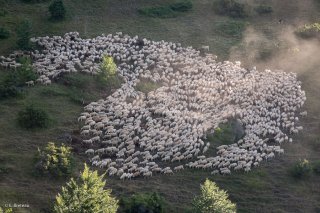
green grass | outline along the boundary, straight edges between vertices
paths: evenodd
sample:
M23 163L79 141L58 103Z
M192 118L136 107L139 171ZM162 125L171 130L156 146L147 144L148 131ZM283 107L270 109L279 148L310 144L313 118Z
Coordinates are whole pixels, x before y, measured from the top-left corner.
M72 31L79 31L82 37L89 37L121 31L130 35L137 35L154 40L163 40L180 42L185 46L199 47L203 45L209 45L214 54L218 55L219 60L228 59L233 48L243 43L245 29L250 26L259 32L269 29L270 33L270 42L278 41L277 34L285 26L273 22L284 15L287 23L298 18L318 17L314 8L306 8L301 16L298 4L293 4L288 0L270 3L274 11L267 16L247 17L244 30L242 26L242 20L216 15L213 11L213 0L193 1L193 9L171 19L152 18L139 15L137 9L171 4L171 0L139 0L135 1L129 0L118 1L106 0L87 1L83 0L64 0L67 11L65 21L52 23L49 19L48 8L49 2L30 4L17 0L7 1L4 5L0 0L0 4L8 13L0 18L0 25L8 29L12 34L7 40L0 40L0 55L5 55L15 49L16 38L15 30L19 22L27 18L32 22L32 36L59 35ZM320 182L318 175L312 175L307 180L295 181L286 170L298 159L308 158L312 162L319 159L320 146L317 142L320 110L320 101L318 97L320 81L320 75L317 71L320 64L311 64L301 70L299 77L308 97L305 107L308 111L308 117L301 121L306 130L294 138L294 144L284 144L285 155L263 164L251 173L235 172L230 176L211 176L209 171L187 169L172 176L156 175L150 179L139 178L131 181L120 181L116 178L107 178L107 185L117 197L133 195L133 193L158 192L169 202L167 212L183 212L188 209L193 198L199 191L200 184L208 177L229 193L231 200L237 204L239 212L316 212L319 207ZM104 97L111 93L110 88L103 90L92 76L77 74L69 78L66 76L49 86L36 85L35 87L25 88L26 92L23 98L13 98L0 101L0 167L7 171L0 175L0 205L4 202L30 203L30 208L16 210L20 212L48 212L55 196L66 181L43 178L35 178L32 173L33 165L33 157L38 147L43 148L48 141L56 141L59 136L67 132L77 137L80 126L76 120L83 109L82 99L87 103ZM13 119L24 106L30 102L40 104L53 117L53 125L44 130L30 131L18 128L17 124ZM83 155L83 148L73 143L76 165L73 176L77 176L83 168L83 163L86 159ZM214 153L215 143L232 143L232 137L223 136L222 138L217 135L210 149ZM242 58L249 60L251 67L255 61L247 56L251 52L243 52L235 57ZM145 92L158 88L147 84ZM0 69L0 76L6 71ZM258 45L254 48L260 51ZM300 4L307 5L301 0ZM268 67L268 63L262 65ZM276 56L272 54L271 59Z

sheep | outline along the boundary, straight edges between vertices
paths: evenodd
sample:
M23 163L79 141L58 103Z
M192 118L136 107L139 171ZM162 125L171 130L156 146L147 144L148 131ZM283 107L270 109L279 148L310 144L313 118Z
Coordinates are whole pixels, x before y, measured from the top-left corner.
M135 172L127 163L135 163L139 165L146 165L153 160L180 163L173 170L183 167L181 161L190 161L198 156L196 161L185 164L192 168L220 170L221 174L230 174L232 170L247 170L253 166L257 166L261 160L273 158L275 153L279 155L283 153L283 149L273 147L268 144L267 137L274 137L275 143L293 142L286 132L295 134L304 129L299 125L299 116L306 116L307 112L299 112L306 100L305 92L301 90L301 86L294 73L274 72L270 70L259 71L255 68L248 70L241 68L241 62L216 62L216 57L210 54L203 54L192 48L185 48L178 44L163 41L159 42L143 39L144 43L143 47L136 45L138 37L132 37L119 33L115 35L99 36L93 39L82 39L76 31L61 36L33 38L32 41L41 46L43 50L31 52L34 62L33 66L40 77L35 81L49 86L62 72L86 72L94 75L98 74L98 62L106 52L118 62L117 72L124 80L120 88L116 90L108 97L91 103L84 107L85 114L81 114L77 121L84 122L80 135L93 137L82 142L89 145L102 141L94 152L104 154L105 150L112 160L111 164L119 168L131 169L135 173L109 172L110 175L118 175L122 179L128 179L144 174ZM227 122L228 118L237 119L239 123L244 129L244 136L233 144L217 146L217 158L208 156L209 144L203 141L208 134L217 132L220 124ZM143 78L155 82L161 82L161 87L146 94L135 90L136 85ZM1 66L17 68L14 58L3 57L0 62ZM149 171L159 171L163 167L150 164ZM101 161L93 161L96 166L106 165ZM203 50L209 52L209 46L202 46ZM115 157L126 159L118 161ZM163 171L173 171L167 169Z

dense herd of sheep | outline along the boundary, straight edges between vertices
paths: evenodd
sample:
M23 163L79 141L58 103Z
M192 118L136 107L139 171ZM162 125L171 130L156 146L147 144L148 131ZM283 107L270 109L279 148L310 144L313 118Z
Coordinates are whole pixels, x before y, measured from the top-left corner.
M184 48L178 43L161 41L157 42L130 36L119 33L107 36L103 35L92 39L81 39L78 33L68 33L62 36L32 38L32 41L37 43L43 50L31 52L34 63L34 67L40 77L37 81L44 84L48 84L62 73L79 71L92 74L99 72L99 65L103 55L113 56L118 66L118 74L123 77L125 83L110 96L87 105L78 120L85 123L80 132L84 138L83 142L91 147L86 152L93 165L106 169L109 175L116 175L123 179L128 179L139 176L151 176L156 173L171 174L186 167L212 170L212 174L230 174L232 170L250 171L253 166L258 166L261 162L284 152L280 146L282 142L292 142L292 135L303 129L299 124L299 115L307 115L300 110L306 99L305 92L301 90L301 85L295 73L249 70L240 67L240 62L217 62L211 54L203 54L191 47ZM229 119L236 119L245 129L245 137L231 144L219 146L215 156L205 156L211 144L205 141L207 133L213 133L219 124L226 123ZM157 89L148 93L137 91L136 86L141 81L151 81L162 85ZM1 65L10 67L19 66L12 59L15 55L10 58L1 58Z

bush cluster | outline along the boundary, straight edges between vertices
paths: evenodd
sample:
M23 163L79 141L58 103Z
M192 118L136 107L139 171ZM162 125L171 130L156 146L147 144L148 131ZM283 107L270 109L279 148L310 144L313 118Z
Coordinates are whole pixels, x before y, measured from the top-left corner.
M72 164L71 147L65 146L63 143L60 147L55 145L53 142L49 142L43 151L38 148L38 152L36 156L36 170L41 174L49 174L55 177L59 177L66 176L70 175L72 170Z
M9 38L10 35L10 31L3 27L0 27L0 39L5 39Z
M17 40L17 44L18 48L24 50L28 50L32 47L30 46L31 30L31 22L27 20L23 20L18 26L16 31L18 39Z
M291 168L291 172L292 176L296 178L301 178L310 175L312 168L308 160L304 159L299 161Z
M65 16L66 12L65 7L62 0L55 0L50 4L49 9L49 11L51 15L51 18L55 20L60 20L64 18L65 18Z
M233 0L217 0L215 3L214 7L216 12L221 15L224 15L229 16L235 18L243 18L249 16L249 8L247 4L238 2L239 1Z
M20 67L16 70L11 70L10 72L6 73L5 73L0 82L0 99L3 99L13 97L21 96L22 94L22 86L25 86L25 82L33 80L34 81L37 77L31 65L31 59L28 57L23 57L18 60L22 65L21 67Z
M311 24L307 24L302 27L301 27L297 30L296 31L296 35L302 38L307 39L312 38L316 38L314 37L320 38L320 23L315 23Z
M129 198L125 198L121 199L120 203L121 209L122 207L123 212L128 213L150 213L148 212L157 213L163 213L165 204L164 200L160 195L156 193L151 193L153 194L136 194Z
M25 109L24 109L18 113L18 119L17 119L20 126L20 127L28 129L40 128L44 128L48 127L49 122L49 118L48 114L44 110L37 108L36 108L32 105L25 107Z
M177 2L169 4L169 5L154 7L150 7L139 9L138 12L143 15L151 17L165 18L169 18L176 17L179 13L186 12L192 9L193 5L191 1L187 0L185 0L183 1Z
M102 62L100 67L100 71L98 75L97 76L98 83L102 86L108 85L109 86L115 86L119 84L121 80L117 74L117 66L112 57L106 55L104 56L103 57Z

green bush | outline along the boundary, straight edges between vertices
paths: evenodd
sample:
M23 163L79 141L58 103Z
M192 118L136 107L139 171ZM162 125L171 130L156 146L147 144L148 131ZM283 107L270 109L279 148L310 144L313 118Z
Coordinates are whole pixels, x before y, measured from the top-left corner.
M0 207L0 213L13 213L13 212L12 208L4 208Z
M97 76L98 83L102 86L108 85L111 86L116 86L120 84L121 80L117 74L117 67L112 57L106 55L102 57L104 58L103 59L100 67L100 71L98 75Z
M181 2L173 3L169 5L172 10L178 12L184 12L188 11L192 9L193 5L191 1L183 1Z
M214 4L214 8L217 13L221 15L224 15L229 16L235 18L243 18L249 16L249 7L247 4L238 2L239 1L233 0L217 0Z
M312 163L312 168L314 172L315 173L319 175L320 175L320 160L316 161Z
M307 24L302 27L301 27L295 32L297 36L298 36L305 39L313 38L318 37L316 38L320 38L320 23L314 23L312 24Z
M241 39L244 31L246 27L246 23L242 21L235 20L231 20L231 21L220 22L216 23L215 29L216 33L229 37L233 37Z
M31 30L31 22L27 20L23 20L18 26L16 31L17 33L17 44L18 48L22 49L23 50L28 50L32 47L30 46Z
M6 16L8 12L7 13L7 9L6 11L3 7L1 10L0 8L0 17Z
M15 86L10 85L12 86L0 85L0 100L10 98L18 97L22 95L22 90Z
M56 202L54 206L54 212L57 213L116 213L118 208L118 200L111 196L111 190L105 188L104 175L99 176L97 171L90 171L86 164L84 170L80 176L79 180L76 182L73 178L68 182L66 187L62 187L62 192L56 196Z
M228 199L228 195L226 191L219 189L219 187L213 182L207 179L201 187L201 194L194 199L193 203L194 209L193 213L236 213L236 205L233 203Z
M298 178L306 177L306 176L310 175L312 168L308 160L304 159L297 162L291 169L291 173L293 177Z
M7 28L1 27L0 28L0 39L5 39L9 38L10 34L9 30L5 29Z
M66 13L65 7L62 0L55 0L50 4L49 9L49 11L51 15L51 18L55 20L60 20L64 18Z
M20 67L15 70L10 71L3 79L2 85L3 84L8 87L13 86L20 87L25 86L25 82L30 81L35 81L37 78L37 76L32 67L31 60L29 57L23 57L19 59L18 62L21 63L21 67Z
M55 177L67 176L71 174L72 168L72 164L71 147L65 146L63 143L60 147L55 145L53 142L49 142L43 151L38 148L38 152L35 159L36 160L36 164L35 168L40 174L45 175L49 174Z
M257 13L262 15L263 14L268 14L273 12L273 8L271 6L265 5L260 5L256 7L255 6L255 10Z
M33 105L29 105L31 106L28 106L23 110L18 113L18 121L19 125L23 128L29 129L40 128L44 128L48 127L49 122L49 118L48 114L44 110L37 108L36 109Z
M139 9L138 12L142 15L151 17L166 18L170 18L175 17L180 14L178 13L186 12L192 9L193 5L191 1L187 0L182 1L178 2L177 2L169 4L169 5L154 7L150 7Z
M125 198L121 199L120 204L122 211L126 213L137 213L144 212L161 213L165 212L164 209L165 204L164 200L160 195L156 193L151 193L153 194L136 194L129 198Z

